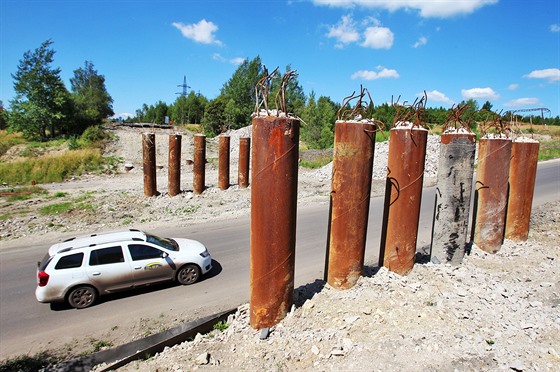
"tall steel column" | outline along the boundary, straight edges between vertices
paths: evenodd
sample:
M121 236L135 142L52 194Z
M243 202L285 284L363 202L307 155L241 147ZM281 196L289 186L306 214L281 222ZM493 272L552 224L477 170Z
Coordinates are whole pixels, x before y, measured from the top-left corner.
M509 170L509 184L510 186L505 230L505 238L516 241L524 241L528 238L530 219L536 175L538 159L539 145L538 141L525 138L520 138L513 141L512 147L511 160Z
M206 136L202 134L196 134L194 137L194 153L193 176L193 189L195 194L201 194L205 189L205 174L206 152Z
M474 243L481 249L490 253L495 253L500 249L503 242L508 194L508 183L512 141L508 138L486 138L479 139L478 161L475 198L476 198L474 225Z
M268 328L276 324L285 317L293 303L296 225L299 133L299 119L282 116L262 116L252 118L252 163L250 255L250 325L256 329Z
M169 136L169 161L168 184L168 192L170 196L174 196L178 195L181 191L180 187L181 165L181 148L182 136L179 134L173 134Z
M401 126L390 129L390 137L384 211L380 255L380 266L384 266L395 273L402 275L408 274L414 266L420 211L427 140L427 130L420 127Z
M221 190L225 190L229 188L230 180L229 178L230 174L230 137L226 136L220 135L219 140L218 179L218 186Z
M155 137L155 133L143 133L142 137L143 159L144 190L144 195L148 197L154 196L157 194L156 177L156 160Z
M335 123L334 151L330 205L327 270L326 275L327 282L334 288L345 289L354 286L361 275L363 267L367 232L375 144L376 126L373 122L367 120L359 121L339 121Z

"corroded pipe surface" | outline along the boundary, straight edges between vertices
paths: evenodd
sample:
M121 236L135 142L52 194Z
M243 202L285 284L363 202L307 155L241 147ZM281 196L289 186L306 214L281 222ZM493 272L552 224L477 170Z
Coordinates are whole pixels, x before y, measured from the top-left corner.
M206 136L202 134L196 134L194 137L194 148L193 181L193 189L195 194L200 194L204 191L205 187L205 174L206 152Z
M239 152L238 175L238 183L241 188L246 188L249 184L249 179L250 157L250 143L251 139L248 137L243 137L239 139Z
M230 178L230 136L219 136L219 143L218 176L218 186L221 190L225 190L229 188Z
M475 208L474 243L481 249L490 253L495 253L500 249L503 241L506 214L508 190L508 181L512 141L506 138L482 138L479 142L477 175L475 188L477 202Z
M362 272L364 260L370 200L375 142L375 124L368 121L337 121L335 125L334 153L333 162L328 244L327 281L333 288L344 289L354 286Z
M289 117L263 116L252 118L252 165L250 255L250 323L253 328L258 329L270 327L276 324L286 316L293 302L296 225L299 130L299 120Z
M417 236L419 221L427 140L427 130L422 128L397 127L390 130L390 139L388 159L388 171L386 183L384 211L380 255L380 265L400 275L406 275L413 267L415 259Z
M466 251L468 225L473 178L476 143L475 135L470 133L443 133L441 137L436 194L436 203L434 213L433 229L431 249L431 262L436 263L450 263L456 265L461 263Z
M149 197L157 195L156 176L156 164L155 133L143 133L142 138L143 160L144 193L145 196Z
M173 134L169 136L169 161L168 184L168 192L170 196L177 196L180 192L181 161L181 148L182 136L179 134Z
M516 241L524 241L528 238L531 210L536 176L539 146L539 142L528 139L516 139L512 145L511 161L509 171L509 184L510 186L506 221L505 238Z

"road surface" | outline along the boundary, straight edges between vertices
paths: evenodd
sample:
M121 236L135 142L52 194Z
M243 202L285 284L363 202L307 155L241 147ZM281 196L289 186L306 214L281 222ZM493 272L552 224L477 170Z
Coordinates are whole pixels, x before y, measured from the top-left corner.
M36 262L42 258L51 243L38 238L36 244L21 246L16 242L2 242L0 265L0 359L27 353L31 354L50 346L59 347L75 338L99 337L116 329L124 330L138 323L140 319L178 319L189 321L246 303L249 299L249 216L229 221L200 223L186 228L172 228L160 229L154 232L164 236L187 237L202 241L209 249L215 261L215 268L204 280L192 286L164 285L103 297L98 305L81 310L63 308L54 310L47 304L39 304L34 297L36 269ZM298 209L296 260L296 287L310 283L323 278L326 244L328 205L322 205ZM533 208L551 201L560 200L560 160L539 163ZM375 266L378 260L379 243L383 208L383 197L376 197L371 199L366 252L366 264ZM419 249L428 245L430 241L434 196L434 187L424 188L417 246Z

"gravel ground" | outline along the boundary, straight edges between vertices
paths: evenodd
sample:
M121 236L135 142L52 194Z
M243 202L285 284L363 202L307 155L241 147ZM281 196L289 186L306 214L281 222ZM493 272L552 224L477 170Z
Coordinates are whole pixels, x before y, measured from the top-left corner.
M286 371L294 370L329 371L373 370L432 371L484 370L547 371L560 371L560 257L558 246L560 226L560 201L542 207L533 215L531 223L534 227L527 242L516 243L506 240L498 254L488 254L474 246L460 266L436 265L420 259L408 276L402 277L386 270L368 266L356 286L348 290L337 290L318 280L296 290L296 303L286 318L272 329L268 338L261 341L259 332L249 326L248 304L239 307L235 315L229 316L227 329L197 336L195 340L174 346L144 361L132 362L118 371L146 371L247 370Z
M230 188L224 191L218 189L218 171L217 164L218 138L207 138L206 190L199 196L192 192L193 167L186 162L193 159L193 136L189 133L182 136L181 184L182 192L173 198L167 194L168 180L167 164L169 135L176 132L169 129L155 129L156 139L156 162L161 168L156 172L158 196L144 197L142 162L142 134L147 129L137 128L113 128L112 131L117 139L105 149L105 154L121 158L122 162L117 172L98 175L87 175L61 183L39 185L48 191L49 197L38 195L24 201L6 202L0 198L0 215L12 215L12 218L0 220L0 241L29 238L39 235L46 235L46 240L54 240L71 235L121 228L126 226L153 230L171 223L180 226L208 220L225 219L248 214L250 210L250 188L242 189L237 184L239 138L251 135L251 126L230 132ZM332 162L322 168L314 170L300 167L298 181L298 207L320 203L328 203L331 185ZM376 143L373 172L372 196L384 195L388 148L388 142ZM424 186L434 184L437 173L439 136L429 136L427 150ZM41 207L68 201L76 205L69 213L42 215ZM124 164L132 164L133 170L126 172Z
M146 361L130 363L123 371L252 370L442 370L560 370L560 264L560 202L542 206L533 216L529 242L520 243L506 242L496 255L485 254L475 246L460 267L434 265L421 260L407 277L401 277L370 264L356 286L346 291L335 290L319 280L296 290L296 304L286 319L273 328L268 340L259 340L259 333L248 325L248 305L243 306L229 319L226 331L197 336L196 340L170 348ZM135 166L132 170L102 175L89 175L58 184L41 185L49 192L49 197L39 195L27 200L0 204L0 215L10 213L15 217L0 221L0 249L16 239L18 244L38 239L55 242L70 235L128 227L144 228L153 231L171 223L177 226L249 214L250 208L250 188L242 189L237 186L238 138L250 134L249 127L231 133L231 188L222 192L217 186L217 139L207 139L207 156L206 191L199 196L192 193L192 166L185 161L192 159L193 135L183 134L182 194L172 198L167 195L167 151L169 130L155 130L157 161L163 168L156 173L159 196L146 198L143 194L141 129L113 128L118 139L105 152ZM331 168L329 164L319 170L299 169L298 207L329 202ZM372 195L384 195L388 147L386 143L376 143ZM429 135L424 185L433 184L437 173L439 137ZM87 208L77 208L61 215L44 215L38 212L43 206L64 201L87 204Z

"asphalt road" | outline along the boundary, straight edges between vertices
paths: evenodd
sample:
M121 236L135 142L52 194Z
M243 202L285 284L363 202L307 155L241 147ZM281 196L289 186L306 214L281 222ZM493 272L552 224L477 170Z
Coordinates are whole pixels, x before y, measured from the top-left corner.
M0 270L0 359L26 353L34 353L50 344L61 345L75 338L91 337L135 324L141 319L154 319L158 318L191 320L246 303L249 299L249 216L229 221L211 222L193 225L185 228L169 228L152 231L164 236L187 237L202 241L209 249L215 261L214 269L203 281L190 286L169 284L103 297L98 305L82 310L59 308L52 309L48 304L41 304L36 301L34 294L36 283L36 262L41 259L52 242L37 240L36 245L18 246L17 241L1 247ZM298 213L296 259L296 287L310 283L323 278L326 244L328 205L299 208ZM533 207L552 201L560 200L560 161L552 161L539 164ZM373 266L377 263L383 206L383 197L371 198L365 263ZM418 239L418 249L429 245L430 239L435 187L424 188Z

